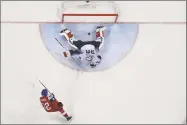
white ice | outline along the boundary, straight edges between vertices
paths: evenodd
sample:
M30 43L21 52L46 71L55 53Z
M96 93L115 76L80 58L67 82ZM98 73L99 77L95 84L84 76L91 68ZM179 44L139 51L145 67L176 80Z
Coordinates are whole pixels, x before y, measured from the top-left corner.
M186 24L141 24L138 37L135 46L128 56L117 65L111 69L102 72L90 73L79 73L64 66L57 62L49 53L44 46L39 31L39 24L18 24L2 23L1 28L1 68L1 119L1 123L25 123L23 124L32 123L49 123L53 124L64 123L62 117L57 113L46 113L39 102L40 92L43 87L35 80L37 75L50 90L55 93L56 97L63 102L68 112L72 114L74 118L72 123L124 123L128 124L133 123L177 123L182 123L186 116ZM121 13L119 20L122 21L175 21L186 22L186 1L174 1L162 2L155 1L151 2L145 1L139 2L135 1L133 2L118 2ZM55 13L60 1L52 2L14 1L1 1L2 6L1 11L1 21L11 21L15 20L34 21L50 21L57 20Z
M63 56L63 52L68 50L69 46L68 42L61 36L59 36L59 32L62 30L61 25L62 24L41 24L40 27L41 37L43 38L43 42L45 46L52 56L62 64L67 66L73 69L78 70L89 72L106 70L114 66L125 57L126 57L127 53L131 51L135 44L137 36L138 36L138 24L85 24L81 23L83 24L67 24L66 27L72 31L75 38L75 39L84 41L88 41L95 40L96 38L96 33L95 31L96 27L101 25L106 27L106 31L105 29L104 34L105 41L103 46L98 53L102 56L102 60L100 64L94 68L90 68L88 64L86 65L78 59L75 57L71 58L67 58ZM89 36L88 33L92 33Z

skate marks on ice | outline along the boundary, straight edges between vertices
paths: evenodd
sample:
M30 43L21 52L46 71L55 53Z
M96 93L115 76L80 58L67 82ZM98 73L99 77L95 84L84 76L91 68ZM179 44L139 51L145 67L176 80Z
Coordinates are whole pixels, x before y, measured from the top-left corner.
M111 67L115 65L124 58L127 54L133 47L135 43L136 38L138 34L138 24L102 24L104 26L107 28L104 33L105 41L103 46L99 53L100 53L102 57L102 61L101 62L98 66L94 68L90 68L89 66L85 66L81 65L81 62L77 59L68 59L63 56L63 52L67 50L69 47L68 42L61 36L59 36L59 32L62 30L61 27L62 24L40 24L40 28L41 36L45 45L47 49L56 60L72 69L91 72L92 71L100 71L111 68ZM64 24L67 28L71 30L76 38L81 40L84 41L89 41L94 40L96 39L96 35L95 30L97 26L102 25L100 24ZM56 37L59 41L65 48L62 47L55 39Z

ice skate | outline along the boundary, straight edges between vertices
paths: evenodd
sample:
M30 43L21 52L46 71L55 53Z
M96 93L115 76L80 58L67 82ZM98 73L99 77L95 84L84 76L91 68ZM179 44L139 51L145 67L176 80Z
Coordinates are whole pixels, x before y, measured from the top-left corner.
M68 122L71 122L72 120L72 116L70 116L66 118Z

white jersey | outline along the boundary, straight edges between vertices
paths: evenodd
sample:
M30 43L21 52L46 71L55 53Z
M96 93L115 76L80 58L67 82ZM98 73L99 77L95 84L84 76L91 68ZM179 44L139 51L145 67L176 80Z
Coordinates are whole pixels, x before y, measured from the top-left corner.
M82 53L83 54L78 55L80 56L82 61L84 60L89 61L91 61L95 55L96 53L95 47L93 45L89 44L85 45L80 49Z
M88 45L85 45L80 49L82 53L82 54L79 55L79 59L82 60L80 61L88 64L91 64L95 66L99 64L101 60L102 59L98 58L98 55L96 51L94 46L90 44L86 44Z

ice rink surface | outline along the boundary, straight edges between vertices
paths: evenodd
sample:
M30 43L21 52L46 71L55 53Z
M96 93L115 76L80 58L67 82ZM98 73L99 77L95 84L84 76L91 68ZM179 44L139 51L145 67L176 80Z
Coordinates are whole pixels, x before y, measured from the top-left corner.
M63 52L67 51L69 47L69 45L67 41L61 36L59 36L59 32L62 30L61 25L62 24L41 24L40 26L40 30L43 41L46 47L53 57L59 61L61 63L73 69L78 70L84 71L88 72L101 71L108 69L114 66L126 56L128 52L132 49L135 44L136 39L138 34L138 25L136 24L99 24L99 25L107 27L104 33L104 40L105 38L104 44L99 53L102 57L102 60L100 64L94 68L90 68L90 66L80 62L80 60L75 57L73 59L71 58L67 58L63 56ZM75 39L85 41L91 41L96 40L96 33L95 31L98 24L85 24L81 23L83 24L68 24L65 26L72 31L74 35ZM87 34L90 33L90 35Z
M27 124L31 123L60 124L65 123L62 116L58 113L46 113L39 102L40 92L43 88L37 81L36 76L41 79L48 88L55 94L57 98L63 102L68 112L74 117L72 123L123 123L128 124L132 123L143 124L150 123L154 124L163 123L182 123L186 116L186 23L186 1L176 1L160 2L156 1L150 2L117 2L121 11L119 21L136 22L140 22L139 27L139 32L135 45L130 53L117 65L107 70L101 72L87 73L77 72L61 64L52 57L45 47L40 34L38 23L4 23L7 21L22 21L29 22L60 21L56 16L56 8L59 7L59 1L55 2L40 2L7 1L9 2L1 1L2 6L1 10L1 68L1 117L2 123L20 123ZM166 23L158 23L160 22L168 22Z

